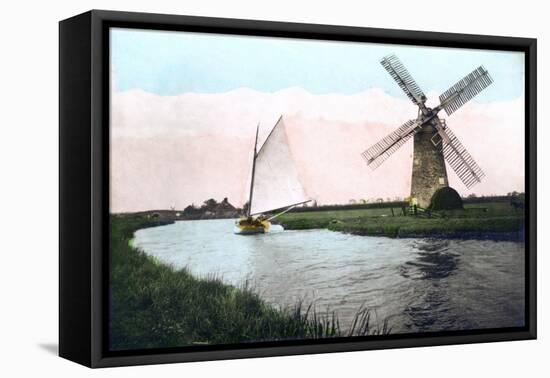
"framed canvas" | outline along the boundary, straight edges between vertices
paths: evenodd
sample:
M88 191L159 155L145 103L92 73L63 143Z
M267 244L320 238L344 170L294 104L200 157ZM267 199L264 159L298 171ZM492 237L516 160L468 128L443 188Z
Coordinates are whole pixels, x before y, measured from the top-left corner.
M59 353L63 357L91 367L144 364L530 339L536 338L536 39L102 11L94 10L60 22L60 262Z

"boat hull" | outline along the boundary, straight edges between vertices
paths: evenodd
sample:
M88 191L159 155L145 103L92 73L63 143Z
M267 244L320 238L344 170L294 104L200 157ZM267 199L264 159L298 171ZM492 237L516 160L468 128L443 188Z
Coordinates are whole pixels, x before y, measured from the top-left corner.
M234 233L236 234L243 235L247 235L262 234L268 232L271 224L268 220L260 220L256 218L251 220L247 218L243 218L235 222Z

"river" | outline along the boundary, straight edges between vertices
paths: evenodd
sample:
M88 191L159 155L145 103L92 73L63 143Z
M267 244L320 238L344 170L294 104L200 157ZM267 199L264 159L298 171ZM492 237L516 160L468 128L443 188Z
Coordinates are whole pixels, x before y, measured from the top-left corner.
M202 220L197 221L181 221L174 224L140 230L135 233L134 245L163 262L178 268L186 267L197 277L219 277L226 283L238 286L248 283L267 302L277 307L293 306L300 300L307 304L313 303L319 312L334 311L344 327L349 324L361 305L371 310L373 322L379 325L386 319L393 333L401 333L524 326L525 254L524 243L501 241L411 239L358 236L323 230L284 231L277 225L272 232L264 235L245 236L232 234L234 220Z

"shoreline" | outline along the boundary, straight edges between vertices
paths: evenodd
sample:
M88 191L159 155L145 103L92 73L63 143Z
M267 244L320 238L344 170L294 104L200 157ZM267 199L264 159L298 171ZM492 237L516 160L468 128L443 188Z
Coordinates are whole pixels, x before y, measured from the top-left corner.
M472 218L437 218L433 219L413 218L414 224L399 225L400 217L396 217L398 221L391 217L381 218L362 219L358 221L354 219L337 220L315 219L299 219L287 220L283 216L281 220L276 220L271 223L281 225L286 230L301 230L324 229L335 232L360 236L399 238L423 238L458 240L484 240L522 242L525 240L525 226L523 217L512 218L508 217L494 218L483 218L475 220L474 224L464 228L460 224L449 227L449 223L471 222ZM172 224L178 221L188 221L222 219L235 219L231 217L200 219L193 219L162 216L158 218L147 218L147 225L141 228L155 227ZM114 216L124 218L132 218L141 215L126 214ZM495 231L490 228L505 228L501 231ZM472 226L484 226L477 230ZM487 222L493 222L488 227ZM432 223L427 228L426 223ZM294 215L301 215L297 211Z
M318 313L315 308L299 302L290 308L278 309L266 303L246 282L239 287L223 283L219 277L198 278L185 269L178 269L160 262L155 258L132 246L131 240L137 230L172 224L175 220L165 219L150 219L144 215L128 215L121 216L111 215L110 286L111 299L110 318L110 348L114 351L153 348L176 347L210 344L233 344L251 342L264 342L280 340L313 339L354 336L363 336L390 333L386 321L381 327L367 323L371 312L363 307L356 312L357 324L366 324L366 327L348 330L341 330L336 314Z
M473 231L449 233L416 233L412 234L404 233L400 233L397 235L383 234L379 234L357 231L332 230L330 231L359 236L384 237L394 239L406 238L417 239L429 239L452 240L476 240L483 241L487 240L499 242L501 241L520 242L524 242L524 230L513 232L477 232Z
M458 212L443 212L435 213L430 217L403 215L397 209L389 208L337 211L289 213L285 214L278 219L280 223L286 230L328 229L332 231L364 236L399 238L425 238L504 241L525 241L525 218L523 212L517 212L505 203L481 203L487 208L469 207Z
M110 286L111 301L110 316L110 350L119 351L137 349L215 344L237 344L249 342L265 342L278 340L315 339L348 336L364 336L390 333L387 322L383 324L368 324L369 309L359 308L355 316L359 319L358 324L367 318L367 327L355 330L341 329L336 314L318 313L315 308L300 302L286 308L276 308L268 304L246 282L239 286L227 285L217 276L197 277L186 269L178 269L163 263L134 246L132 242L137 230L172 224L179 220L165 216L153 217L146 214L127 214L123 215L111 215ZM525 219L516 216L488 217L478 219L460 218L419 219L415 217L400 217L378 216L349 218L351 214L344 212L347 219L334 220L336 214L319 212L304 220L304 214L296 213L287 218L293 219L295 228L283 216L280 223L288 229L309 229L320 228L357 235L400 238L474 239L504 241L522 241Z

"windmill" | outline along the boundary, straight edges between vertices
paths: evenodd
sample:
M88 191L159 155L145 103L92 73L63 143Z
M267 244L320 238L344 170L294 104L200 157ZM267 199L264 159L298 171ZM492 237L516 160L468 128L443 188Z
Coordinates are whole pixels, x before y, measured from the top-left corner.
M432 109L426 106L426 96L400 61L394 54L381 59L382 65L402 89L410 100L419 108L417 118L406 122L396 130L362 153L367 165L373 169L377 168L413 136L414 140L413 167L411 185L411 197L416 200L418 206L425 208L429 206L434 193L441 188L448 186L448 182L445 161L450 165L460 179L468 189L480 182L485 175L472 157L444 121L438 114L442 109L449 116L491 84L492 80L488 72L484 67L480 66L439 96L440 104Z

